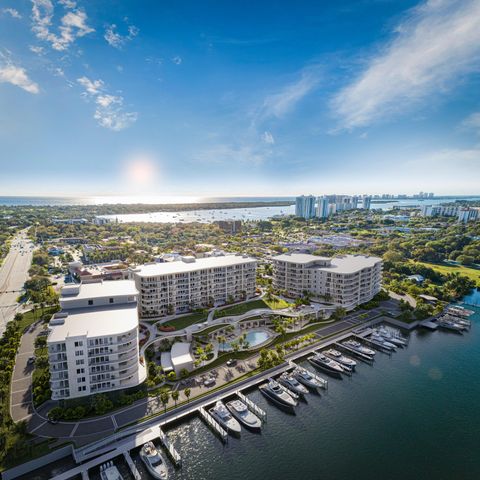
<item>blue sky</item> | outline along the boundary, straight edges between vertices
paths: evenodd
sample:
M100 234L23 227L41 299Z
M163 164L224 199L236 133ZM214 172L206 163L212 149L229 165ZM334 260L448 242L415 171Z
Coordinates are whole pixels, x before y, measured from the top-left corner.
M447 194L480 194L480 0L433 0L426 2L376 0L350 1L146 1L0 0L0 192L5 195L209 195L289 195L301 193L414 193L421 190Z

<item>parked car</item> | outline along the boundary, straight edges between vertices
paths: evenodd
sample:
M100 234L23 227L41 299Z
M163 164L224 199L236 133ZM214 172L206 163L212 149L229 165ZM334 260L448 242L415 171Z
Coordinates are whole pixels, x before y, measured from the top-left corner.
M215 384L215 378L211 377L210 377L205 380L204 379L203 385L206 387L213 386L211 385Z
M236 365L237 364L237 360L235 359L229 359L226 363L226 364L228 367L232 367Z

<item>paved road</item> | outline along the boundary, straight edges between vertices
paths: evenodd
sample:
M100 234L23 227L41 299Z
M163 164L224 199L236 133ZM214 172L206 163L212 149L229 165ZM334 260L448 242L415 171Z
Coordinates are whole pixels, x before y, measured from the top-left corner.
M31 265L31 261L33 248L33 244L27 237L27 230L22 230L12 241L10 250L5 259L3 264L0 268L0 335L2 335L8 322L12 320L19 306L16 301L24 284L28 277L28 271Z

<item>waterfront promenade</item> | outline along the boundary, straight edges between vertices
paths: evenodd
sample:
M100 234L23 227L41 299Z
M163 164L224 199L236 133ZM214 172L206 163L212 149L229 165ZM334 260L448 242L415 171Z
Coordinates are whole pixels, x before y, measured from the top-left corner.
M150 397L137 401L132 405L103 416L85 419L75 422L61 422L54 424L48 422L46 415L51 406L48 401L37 410L34 410L31 401L31 395L26 394L23 399L24 405L12 407L12 415L15 421L25 420L29 432L39 437L52 438L58 439L58 444L72 442L77 446L87 445L114 433L127 426L144 418L161 414L165 409L158 396ZM235 367L229 368L223 365L211 369L190 379L188 385L191 390L191 405L196 397L206 395L213 390L212 396L223 395L222 386L235 390L242 387L244 380L228 385L237 380L256 368L259 354L257 353L245 360L239 360ZM320 327L314 332L318 339L315 343L289 355L288 359L297 358L320 346L323 339L328 338L336 334L345 333L357 328L361 324L380 316L380 309L368 311L368 318L360 318L361 312L353 312L340 321ZM19 352L28 351L28 341L33 346L35 335L23 337ZM208 376L215 377L215 384L209 387L203 386L203 379ZM177 403L181 404L188 400L181 388L179 398ZM176 405L171 398L166 408L171 409ZM172 413L178 414L186 405L174 409ZM254 381L254 377L249 377L248 381ZM18 391L15 395L22 396Z

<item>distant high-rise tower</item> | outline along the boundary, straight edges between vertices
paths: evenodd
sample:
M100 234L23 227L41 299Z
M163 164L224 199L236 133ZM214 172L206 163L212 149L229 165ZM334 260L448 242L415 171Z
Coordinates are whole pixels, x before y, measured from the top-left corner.
M329 205L328 198L324 196L322 197L318 197L317 200L317 205L316 216L319 218L327 218L329 214Z
M295 214L298 217L302 217L308 219L315 217L315 197L312 195L304 196L303 194L302 196L296 197L296 201Z
M367 209L368 210L370 209L372 197L367 195L364 195L363 198L363 209Z

